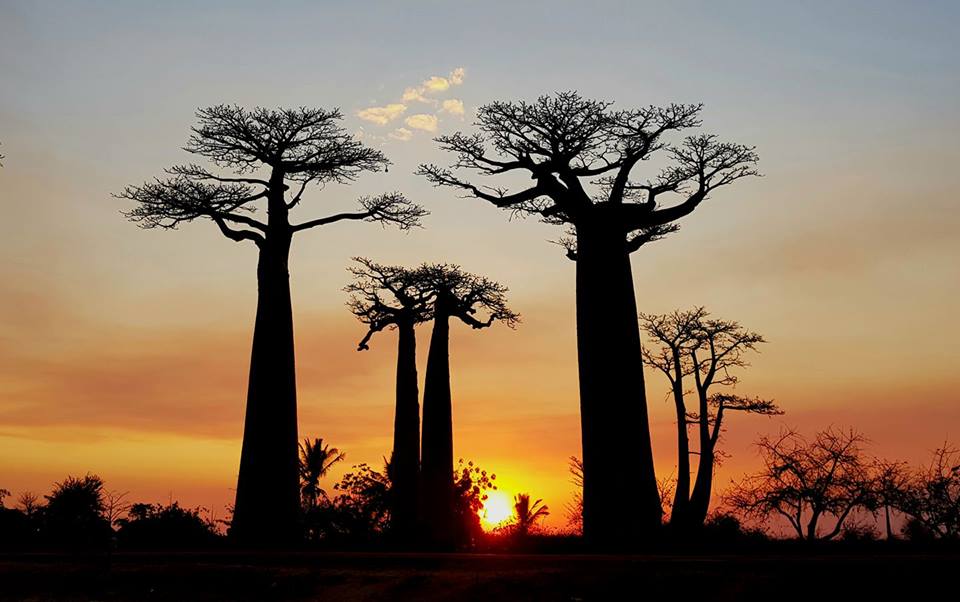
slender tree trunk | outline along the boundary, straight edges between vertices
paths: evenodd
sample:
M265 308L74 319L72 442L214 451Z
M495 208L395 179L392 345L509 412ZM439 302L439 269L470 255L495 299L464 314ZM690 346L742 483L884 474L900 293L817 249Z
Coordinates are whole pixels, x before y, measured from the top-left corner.
M890 511L890 505L884 505L886 536L886 540L894 540L892 530Z
M683 529L688 525L687 515L690 498L690 456L686 412L679 361L675 361L675 372L677 376L673 392L677 422L677 439L678 457L677 468L678 472L675 495L670 520L671 527Z
M449 315L443 306L443 299L438 299L437 303L425 377L424 395L421 473L422 488L421 495L421 515L429 542L444 547L449 547L455 544L453 482L453 455L452 410L449 362Z
M708 514L712 490L712 484L715 458L714 445L711 435L708 412L709 408L708 399L705 393L699 393L699 410L700 414L699 427L700 452L696 478L688 511L688 524L692 529L702 527ZM718 414L717 419L722 419L722 416Z
M268 231L260 250L258 265L258 300L252 348L243 441L231 533L240 541L252 544L287 544L300 539L300 512L297 410L294 341L288 260L292 235L290 230L284 198L284 174L276 169L272 175L268 203Z
M420 457L420 417L418 379L416 363L416 339L414 323L410 321L398 325L398 352L396 382L396 401L393 449L391 459L391 471L393 503L392 508L392 526L396 537L401 541L409 542L416 530L417 497Z
M592 224L579 224L577 228L577 326L584 484L583 494L584 510L583 528L585 538L596 546L616 546L653 536L659 527L662 512L654 467L647 411L636 303L630 262L622 231L612 228L600 228ZM625 516L622 510L625 503L632 509Z

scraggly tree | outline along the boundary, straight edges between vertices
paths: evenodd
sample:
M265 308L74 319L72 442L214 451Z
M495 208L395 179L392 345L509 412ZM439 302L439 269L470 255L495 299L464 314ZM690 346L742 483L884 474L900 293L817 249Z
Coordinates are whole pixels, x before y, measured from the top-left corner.
M119 196L138 204L124 215L145 228L173 229L186 222L204 218L214 222L228 240L253 242L260 252L257 269L258 299L253 339L242 451L231 535L250 542L291 541L297 537L299 504L294 341L288 263L291 242L296 233L346 220L377 222L408 229L417 225L425 212L398 192L360 198L359 209L293 223L290 214L302 201L309 185L353 182L363 171L377 172L389 163L379 151L365 147L339 127L340 111L308 108L278 110L220 105L199 110L186 150L231 173L222 176L198 164L178 165L167 170L167 177L127 188Z
M940 539L960 539L960 450L946 443L934 451L931 462L917 471L908 480L899 503L900 510L911 516L922 528L928 534Z
M723 428L725 413L732 411L764 415L778 415L784 413L773 401L724 393L710 393L717 386L734 387L738 382L738 377L732 370L749 366L743 354L755 351L758 344L765 342L761 335L747 330L734 321L712 319L703 307L657 315L640 313L641 328L660 346L648 346L642 351L645 363L663 373L669 381L677 418L678 472L670 521L672 526L683 528L699 527L703 525L709 510L718 443ZM697 425L699 443L697 477L692 493L690 487L690 453L688 424ZM693 377L698 409L689 412L685 401L687 377Z
M857 432L830 428L817 434L813 441L808 441L796 432L785 431L775 438L763 437L757 443L764 466L762 470L733 485L725 498L727 504L748 516L765 519L773 515L784 516L801 540L831 540L841 533L845 522L854 510L874 511L878 505L870 463L863 450L866 439ZM826 517L833 517L833 527L821 530L821 521Z
M391 531L401 541L410 541L415 533L418 502L418 484L420 468L420 417L415 326L432 318L435 292L422 270L413 270L396 266L385 266L364 258L353 258L357 265L348 269L355 281L344 289L352 295L347 305L353 314L369 328L358 346L358 350L367 350L373 334L388 329L396 329L398 333L395 410L393 448L390 462L391 492Z
M676 221L694 211L716 189L757 173L754 167L757 157L751 147L721 142L713 135L694 135L673 146L666 141L667 135L700 125L700 105L675 105L615 111L611 103L585 99L573 91L541 97L534 102L495 102L478 109L477 134L458 133L436 139L441 147L458 157L450 168L423 164L418 171L436 186L450 186L515 214L537 216L547 223L567 226L570 238L564 241L568 257L576 261L577 328L584 477L584 536L598 544L624 542L637 535L650 534L659 527L661 513L649 431L638 323L630 254L646 244L678 229ZM488 187L465 179L462 170L493 177L528 176L534 183L513 191L503 187ZM638 179L633 168L661 153L673 163L651 179ZM636 509L626 529L616 509L629 499ZM621 478L639 466L638 479ZM662 201L672 195L680 201L665 206Z
M455 265L424 265L419 270L434 292L433 311L433 324L424 385L421 469L422 495L420 509L428 540L433 544L443 547L454 545L457 532L453 480L453 436L449 354L450 318L456 318L475 329L489 328L494 322L501 322L512 328L520 317L508 308L505 295L507 288L491 280L465 272Z

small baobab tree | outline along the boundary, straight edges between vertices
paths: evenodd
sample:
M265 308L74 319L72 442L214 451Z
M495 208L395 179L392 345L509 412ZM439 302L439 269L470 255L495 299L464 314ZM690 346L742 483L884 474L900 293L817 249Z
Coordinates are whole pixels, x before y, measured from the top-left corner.
M398 334L396 381L396 398L393 446L390 463L391 491L391 529L398 538L409 540L413 535L417 520L419 467L420 463L420 413L416 351L416 325L432 318L435 292L422 270L413 270L396 266L385 266L364 258L354 258L356 265L348 269L355 280L344 289L352 295L347 305L353 314L369 328L358 346L358 350L367 350L373 334L388 329L396 329Z
M841 533L846 520L856 510L875 511L876 497L871 467L863 448L867 440L855 431L830 428L819 433L810 442L794 431L785 431L775 438L763 437L756 443L764 466L761 471L733 484L724 499L729 506L749 517L765 519L771 516L780 516L786 519L800 539L815 540L831 540ZM821 529L821 521L831 517L834 525Z
M506 301L507 288L491 280L465 272L458 266L442 264L421 266L421 276L434 291L432 316L433 323L424 384L421 467L421 514L427 537L432 543L443 546L451 545L457 531L455 527L453 447L452 405L449 352L450 321L454 317L474 329L485 329L498 321L512 328L518 322L519 316L508 308Z
M727 411L765 415L778 415L784 413L773 401L713 391L715 387L734 387L739 381L733 370L749 366L744 356L765 341L761 335L745 329L736 322L713 319L705 309L700 308L657 315L639 314L643 330L654 343L643 349L644 362L663 373L669 381L677 419L678 472L671 511L670 524L681 529L702 526L708 514L717 455L717 447ZM691 490L690 447L688 429L689 424L696 425L699 443L696 481ZM689 411L685 399L689 380L693 381L697 410Z
M585 99L575 92L564 92L527 102L493 102L478 109L475 134L458 133L437 138L440 147L457 157L451 166L421 165L419 172L435 185L451 187L515 214L528 215L567 228L566 255L576 262L576 310L584 480L584 535L599 545L629 541L638 535L649 535L660 527L661 511L649 429L637 314L630 255L645 245L678 229L676 222L696 210L716 189L755 174L756 155L751 147L723 142L711 134L690 136L677 143L667 140L673 134L699 126L701 105L674 104L664 107L615 110L610 102ZM671 165L647 177L636 174L634 169L655 157L664 157ZM533 180L519 189L485 186L471 180L464 172L497 179L505 184ZM616 510L628 499L636 508L626 523ZM622 479L623 473L640 471L636 479Z
M364 172L375 172L387 167L388 161L381 152L364 146L341 128L339 111L314 108L273 109L219 105L199 110L186 151L230 173L218 173L198 164L177 165L167 170L168 177L128 187L118 196L137 204L124 215L144 228L176 229L182 223L204 218L215 223L224 236L233 241L254 243L258 250L257 280L258 292L242 449L231 535L250 542L294 541L298 536L299 499L297 449L297 415L293 325L288 262L293 235L341 221L375 222L407 229L417 226L425 212L398 192L360 198L358 209L294 223L290 214L303 203L308 186L351 182Z

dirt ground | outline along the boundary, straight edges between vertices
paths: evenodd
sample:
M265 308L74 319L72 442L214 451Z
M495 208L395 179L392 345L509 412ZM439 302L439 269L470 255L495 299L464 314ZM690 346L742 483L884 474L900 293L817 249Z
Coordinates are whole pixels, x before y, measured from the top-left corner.
M775 600L895 600L952 591L960 564L960 555L947 554L927 555L779 555L647 556L471 554L255 553L233 551L212 553L125 553L106 558L82 558L59 555L29 554L0 556L0 600L400 600L501 602L515 600L711 600Z

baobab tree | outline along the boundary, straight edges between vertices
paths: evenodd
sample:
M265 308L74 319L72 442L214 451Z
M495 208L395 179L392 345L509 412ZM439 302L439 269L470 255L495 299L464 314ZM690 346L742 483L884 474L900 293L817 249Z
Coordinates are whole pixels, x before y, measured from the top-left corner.
M725 393L711 393L714 387L734 387L739 380L733 369L748 367L744 354L755 351L758 344L765 342L761 335L744 329L737 322L712 319L703 306L685 311L675 311L665 314L640 314L642 329L655 344L643 348L644 362L664 374L669 382L677 420L678 471L669 524L680 529L702 526L708 513L719 438L723 429L725 414L733 411L764 415L778 415L784 413L773 401ZM691 492L690 446L688 428L691 423L697 426L699 444L696 482ZM696 410L690 412L685 401L688 379L692 379L697 400Z
M576 261L576 308L584 478L584 535L599 544L627 541L637 535L650 534L659 527L661 514L648 421L636 303L630 257L637 249L678 229L676 221L692 213L716 189L757 173L754 148L721 141L711 134L691 135L677 144L668 142L667 136L700 125L700 105L674 105L615 111L610 102L585 99L573 91L538 98L535 102L494 102L478 109L475 135L459 133L436 138L441 148L457 156L452 166L420 165L419 172L435 185L451 187L515 214L535 216L548 223L567 227L566 256ZM481 185L463 175L464 171L492 177L528 176L534 183L515 190ZM672 161L670 166L646 179L633 175L636 167L657 155ZM615 510L628 499L636 507L626 527ZM640 469L637 479L624 479L620 476ZM663 204L671 196L679 201Z
M385 266L364 258L353 258L357 265L348 269L355 279L344 290L352 294L347 306L359 320L368 326L368 331L358 345L358 350L367 350L373 334L388 329L396 329L398 334L396 381L396 397L393 448L389 465L391 482L391 530L400 540L408 540L413 536L417 520L419 471L420 467L420 413L416 351L416 325L431 319L433 315L433 303L436 293L423 270L413 270L397 266Z
M381 152L364 146L340 127L341 112L316 108L272 109L220 105L201 109L185 150L230 173L223 175L197 164L178 165L166 170L167 177L127 188L119 196L137 204L124 215L144 228L176 229L182 223L205 218L215 223L224 236L233 241L254 243L260 252L257 268L258 299L253 339L242 450L231 534L250 543L296 540L299 505L297 446L297 416L293 326L288 264L291 242L297 233L343 221L368 221L408 229L418 225L425 212L398 192L360 198L356 211L338 213L294 223L290 213L303 202L309 185L353 182L362 172L375 172L387 167L388 161Z
M508 308L505 295L507 288L486 278L470 274L453 265L425 265L421 269L422 276L431 286L435 295L433 303L433 324L424 384L421 465L421 515L429 542L442 546L452 545L456 530L455 525L452 406L450 378L449 347L450 319L455 318L475 329L487 328L497 321L513 327L519 319L518 315Z

